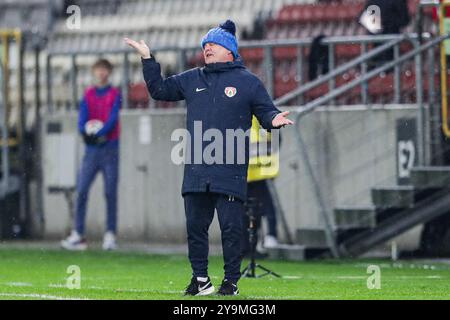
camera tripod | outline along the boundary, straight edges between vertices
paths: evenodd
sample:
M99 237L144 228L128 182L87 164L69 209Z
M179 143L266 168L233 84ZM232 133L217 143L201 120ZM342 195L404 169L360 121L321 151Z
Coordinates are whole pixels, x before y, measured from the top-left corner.
M255 198L248 198L246 204L246 213L249 218L249 227L248 229L249 233L250 255L250 263L246 266L242 272L242 277L254 278L258 278L263 277L267 275L272 275L276 277L281 277L281 276L267 268L261 265L257 264L255 258L257 239L257 225L256 221L257 219L256 214L254 210L257 204ZM265 273L256 276L256 269L262 269Z

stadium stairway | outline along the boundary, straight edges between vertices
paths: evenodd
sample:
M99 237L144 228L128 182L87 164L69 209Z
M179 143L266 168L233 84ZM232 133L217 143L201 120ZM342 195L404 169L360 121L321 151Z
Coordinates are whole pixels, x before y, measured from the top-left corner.
M426 166L428 167L414 167L411 172L409 185L380 186L372 188L371 193L372 205L365 207L335 207L333 212L334 224L334 233L341 257L355 257L365 253L371 249L417 226L450 214L450 167ZM286 245L268 250L270 258L282 258L290 260L304 260L312 258L329 257L331 252L327 243L326 230L317 228L300 228L296 230L295 245ZM434 252L426 251L423 247L419 254L424 255L445 255L447 249L443 243L441 248L435 248Z
M384 186L372 186L371 191L371 205L364 207L334 207L333 212L328 215L331 221L331 233L336 245L332 250L329 232L325 228L325 220L322 228L300 228L296 230L294 245L284 245L268 250L269 257L277 259L300 260L336 256L336 250L340 257L354 257L362 255L413 228L420 225L425 224L419 251L420 255L435 256L448 256L450 252L448 241L443 241L448 232L438 235L431 246L427 243L428 239L424 239L424 234L431 231L430 225L437 225L442 220L450 219L450 167L436 166L421 166L411 168L408 184ZM374 96L386 96L385 89L392 90L391 82L381 77L377 74L368 80L370 86L369 90L383 90L373 92ZM312 96L312 101L301 106L303 115L319 106L325 105L333 98L331 90L328 96L323 97L326 92L321 92ZM415 87L416 78L413 70L406 61L405 65L410 73L408 77L402 77L402 83L411 93L420 89L423 97L427 96L428 85L424 85L420 88ZM294 91L294 95L288 94L276 100L276 105L286 105L286 102L295 98L295 94L305 93L306 98L315 88L310 88L306 91ZM316 83L316 88L326 87L332 71ZM402 63L418 54L408 52L401 55ZM422 51L443 40L435 39L422 46ZM348 96L358 85L353 88L349 87L340 93ZM415 99L406 99L408 103L416 103ZM335 78L337 86L335 90L339 90L339 80ZM348 70L352 64L350 61L344 69ZM378 68L378 70L388 67L385 65ZM428 79L427 75L421 79ZM423 74L428 72L424 69Z

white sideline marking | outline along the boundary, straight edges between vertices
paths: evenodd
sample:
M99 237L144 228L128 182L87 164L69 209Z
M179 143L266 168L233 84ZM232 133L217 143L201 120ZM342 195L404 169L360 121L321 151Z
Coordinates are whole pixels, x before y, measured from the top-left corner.
M19 287L29 287L34 286L30 283L24 282L8 282L4 284L8 286Z
M398 276L395 278L404 279L441 279L442 277L443 276L435 275L433 276ZM362 276L338 276L337 279L350 279L348 280L355 279L365 279L368 277ZM396 280L394 279L389 279L392 280Z
M284 297L276 296L244 296L247 298L255 300L264 300L268 299L273 300L293 299L302 299L302 297L298 296L282 296Z
M300 279L303 277L299 276L282 276L282 279Z
M173 294L180 294L184 292L185 291L167 290L160 290L142 289L135 289L132 288L128 289L110 289L108 290L113 290L117 292L129 292L148 293L154 293Z
M29 294L9 293L0 293L0 296L6 296L24 298L37 298L41 299L58 300L90 300L85 298L71 297L63 297L50 295L40 294Z
M443 277L441 276L436 275L434 276L400 276L397 278L404 279L440 279Z
M123 288L111 288L96 286L87 286L86 289L97 290L111 291L118 292L126 292L147 293L153 293L172 294L181 294L185 291L167 290L161 290L147 289ZM48 287L55 288L66 288L66 286L61 284L49 284Z

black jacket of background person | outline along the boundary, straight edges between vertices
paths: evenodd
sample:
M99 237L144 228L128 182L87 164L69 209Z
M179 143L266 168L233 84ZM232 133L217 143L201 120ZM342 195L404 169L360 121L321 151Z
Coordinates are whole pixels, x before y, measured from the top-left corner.
M371 5L376 5L380 7L381 15L382 29L382 34L396 34L400 33L401 29L409 24L410 20L410 17L406 0L370 0L366 3L365 10Z
M265 129L273 129L272 120L280 111L274 105L262 82L253 74L246 69L240 57L233 62L209 64L201 68L195 68L167 78L162 79L160 66L152 56L150 59L143 59L143 73L149 92L153 99L171 101L186 100L187 110L186 127L190 134L192 141L199 138L194 136L194 121L201 121L203 133L208 129L216 129L220 131L223 137L223 164L207 164L202 160L200 164L194 163L194 142L191 143L191 163L186 163L184 169L184 176L182 188L182 195L191 192L204 192L208 191L234 196L244 201L246 200L247 186L247 175L249 158L249 136L245 140L245 162L241 164L237 163L236 139L234 139L234 160L232 164L226 163L226 129L241 129L245 132L250 129L253 113ZM225 88L233 86L236 90L235 96L230 97L225 94ZM202 142L202 155L205 148L211 141Z

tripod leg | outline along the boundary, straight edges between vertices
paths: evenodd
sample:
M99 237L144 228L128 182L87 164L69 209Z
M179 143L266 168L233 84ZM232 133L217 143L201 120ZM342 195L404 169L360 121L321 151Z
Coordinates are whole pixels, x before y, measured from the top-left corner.
M241 272L243 278L244 277L250 277L249 272L249 266L246 266L248 267L244 267L246 268Z
M266 274L261 275L260 277L270 274L276 277L281 277L280 275L266 268L265 267L258 264L257 263L256 267L261 269L267 272L266 273Z
M244 269L241 273L241 277L255 278L255 264L251 262L244 268Z

